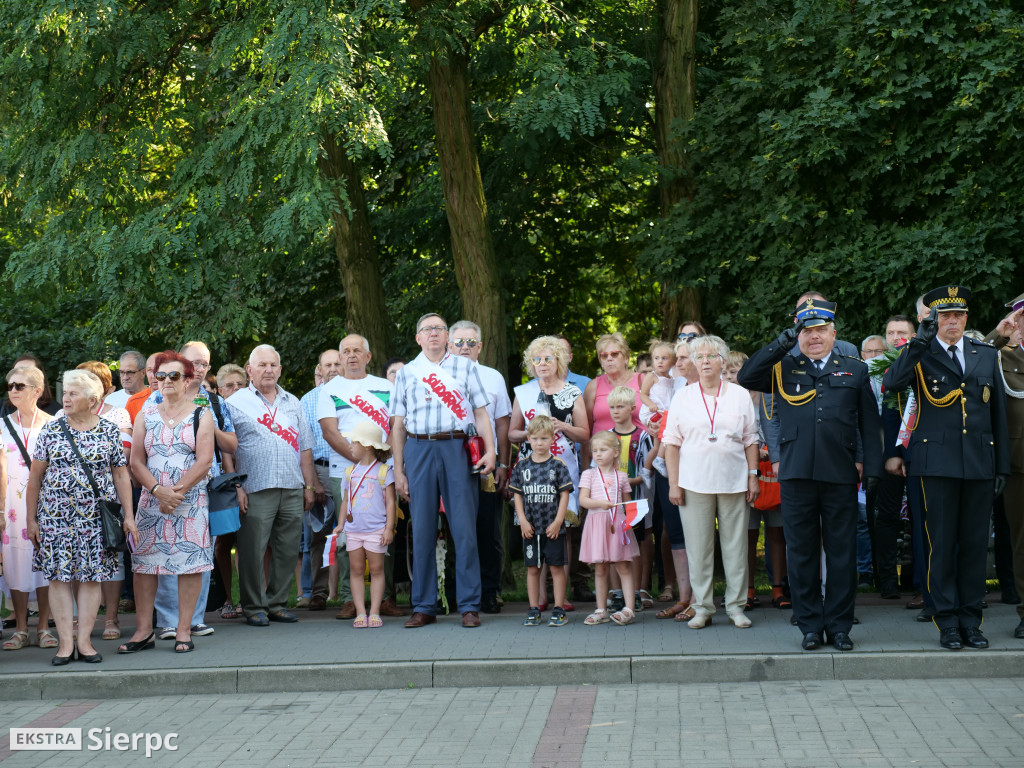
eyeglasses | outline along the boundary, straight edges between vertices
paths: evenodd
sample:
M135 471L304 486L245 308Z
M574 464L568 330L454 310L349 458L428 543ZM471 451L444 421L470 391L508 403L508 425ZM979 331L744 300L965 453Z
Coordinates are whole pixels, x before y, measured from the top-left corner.
M482 342L475 339L455 339L452 343L457 347L461 349L464 345L471 349L475 347Z
M554 362L555 358L552 356L535 356L531 358L533 363L536 365L542 363L550 364Z
M184 373L176 371L172 372L164 372L162 371L155 374L155 379L158 381L168 380L172 382L176 382L184 378Z
M210 363L205 362L201 361L191 361L194 369L205 370L209 369L211 367Z
M436 325L434 326L425 326L420 328L416 333L425 333L429 334L434 333L443 333L447 331L446 326L442 325Z
M598 354L599 359L605 360L606 359L613 359L618 357L622 355L622 353L619 349L607 352L602 352Z
M20 392L25 390L29 385L23 382L8 382L7 385L7 392L16 391Z
M693 360L699 362L708 361L712 361L721 357L719 354L715 353L713 354L698 354L693 356Z
M688 333L680 333L677 337L677 341L685 341L697 337L698 333L690 332Z
M139 374L141 370L135 369L137 370L125 369L120 369L119 374L122 376L133 376Z

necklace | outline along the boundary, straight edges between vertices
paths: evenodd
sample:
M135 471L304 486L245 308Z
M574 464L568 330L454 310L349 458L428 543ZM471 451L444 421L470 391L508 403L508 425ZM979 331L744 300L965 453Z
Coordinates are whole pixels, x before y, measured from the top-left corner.
M182 408L179 406L178 410L174 412L174 417L172 418L170 412L168 415L167 422L169 426L173 427L178 420L178 414L182 413ZM187 406L190 404L186 402L185 405ZM166 398L165 401L166 404Z
M716 442L718 438L715 432L715 420L717 413L718 402L722 387L722 383L720 380L717 392L715 396L715 405L713 414L708 407L702 384L700 390L705 409L708 415L710 423L710 433L707 439L712 443Z

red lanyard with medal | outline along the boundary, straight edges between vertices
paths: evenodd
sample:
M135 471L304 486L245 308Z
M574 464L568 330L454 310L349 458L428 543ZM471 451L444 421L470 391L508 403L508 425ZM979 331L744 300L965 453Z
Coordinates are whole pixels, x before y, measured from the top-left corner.
M352 512L354 501L363 482L369 473L379 462L375 459L362 474L354 487L350 489L349 498L348 511L346 515L346 522L353 522L353 517Z
M722 387L722 383L720 380L718 390L715 397L714 413L708 408L702 385L700 388L701 395L704 406L709 418L711 430L707 440L712 443L716 442L718 438L715 432L715 419L717 415L717 409Z

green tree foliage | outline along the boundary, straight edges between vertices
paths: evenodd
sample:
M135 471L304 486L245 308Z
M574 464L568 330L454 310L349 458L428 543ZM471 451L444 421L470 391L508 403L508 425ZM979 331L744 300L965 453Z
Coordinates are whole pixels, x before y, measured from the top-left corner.
M703 53L704 72L698 73L698 104L688 141L696 189L650 237L644 261L661 277L701 288L708 295L706 318L742 347L755 348L785 323L799 292L814 287L839 303L840 332L853 340L876 331L889 313L912 311L915 296L948 281L968 283L975 292L971 324L988 330L1003 313L1002 303L1020 291L1014 276L1019 260L1024 194L1013 170L1020 165L1024 143L1024 21L1017 3L976 0L925 5L907 0L883 3L791 2L721 3L706 11L715 36Z
M304 282L315 274L332 215L346 200L343 184L318 172L321 139L330 134L353 156L389 153L380 116L357 82L372 79L374 71L353 54L368 13L386 13L386 2L365 3L343 8L329 0L214 3L185 0L168 2L94 3L30 0L0 5L0 75L6 84L0 106L0 190L6 202L4 220L15 232L5 256L5 280L19 297L61 288L90 296L88 320L102 338L135 344L150 339L159 346L193 337L208 339L218 353L265 333L279 308L274 301L288 286L301 286L289 298L315 290ZM314 339L325 335L331 318L310 313L308 303L293 319ZM58 350L58 362L73 363L72 350Z

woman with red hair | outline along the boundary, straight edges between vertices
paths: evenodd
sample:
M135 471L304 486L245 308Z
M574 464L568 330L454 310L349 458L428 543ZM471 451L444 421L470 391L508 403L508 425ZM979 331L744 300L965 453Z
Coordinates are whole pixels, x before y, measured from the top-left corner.
M201 587L202 572L213 569L213 547L209 531L206 485L214 454L214 426L209 412L197 407L185 394L195 371L191 362L176 352L167 350L154 360L154 378L163 398L161 403L148 402L135 420L131 466L134 477L143 486L136 521L139 532L132 558L136 604L137 628L130 641L120 646L119 653L132 653L154 647L153 610L158 575L177 575L179 618L174 648L177 653L192 651L191 619Z

